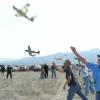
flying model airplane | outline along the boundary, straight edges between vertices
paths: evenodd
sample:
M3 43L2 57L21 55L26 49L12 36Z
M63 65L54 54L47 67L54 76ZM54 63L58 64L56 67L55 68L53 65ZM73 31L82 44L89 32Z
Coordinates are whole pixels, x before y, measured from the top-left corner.
M37 56L35 54L39 54L40 53L40 51L33 51L33 50L32 51L30 45L28 45L28 50L25 50L25 52L28 52L28 53L30 56ZM34 53L34 54L33 54Z
M58 57L60 58L55 57L56 60L63 60L63 57Z
M78 58L74 57L75 60L80 60Z
M17 13L14 15L17 17L24 17L32 22L33 22L36 17L37 16L34 16L30 18L26 15L28 11L28 7L30 7L30 4L28 3L21 9L16 8L18 7L13 6L13 8Z

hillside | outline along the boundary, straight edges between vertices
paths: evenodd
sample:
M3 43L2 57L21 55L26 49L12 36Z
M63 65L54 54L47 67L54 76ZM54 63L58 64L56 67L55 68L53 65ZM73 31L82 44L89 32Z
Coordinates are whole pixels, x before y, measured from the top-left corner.
M65 59L70 59L73 63L77 63L78 62L74 59L75 55L74 57L73 53L69 53L65 52L67 53L60 52L62 53L58 53L46 56L36 57L29 57L18 59L9 59L11 58L7 59L0 59L0 64L16 64L20 65L27 64L29 65L34 64L39 64L50 63L55 62L61 64L62 64ZM97 54L100 54L100 49L91 49L93 50L89 50L80 52L80 54L84 57L89 61L94 62L96 62L97 56ZM64 59L62 60L56 60L55 57L58 58L60 57Z

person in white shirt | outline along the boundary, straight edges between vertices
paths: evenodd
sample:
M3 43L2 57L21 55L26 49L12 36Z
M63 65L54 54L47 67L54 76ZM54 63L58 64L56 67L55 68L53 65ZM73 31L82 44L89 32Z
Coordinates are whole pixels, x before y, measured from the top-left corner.
M95 91L93 84L91 83L92 73L93 72L89 72L91 71L84 65L81 65L82 67L80 71L80 75L81 75L85 83L85 94L87 97L90 92L90 89L93 94Z
M80 71L80 75L81 75L85 83L85 95L88 96L89 92L89 79L88 70L86 66L85 65L81 65L82 67Z

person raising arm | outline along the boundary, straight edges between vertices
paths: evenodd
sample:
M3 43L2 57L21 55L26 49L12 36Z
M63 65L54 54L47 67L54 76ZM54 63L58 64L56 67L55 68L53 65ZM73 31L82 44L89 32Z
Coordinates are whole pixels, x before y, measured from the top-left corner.
M72 46L70 47L72 51L82 63L87 64L85 65L93 71L93 75L95 82L95 89L96 91L95 100L100 100L100 58L97 54L98 59L97 60L97 64L89 62L83 57L78 53L75 47Z
M79 83L76 79L72 71L71 66L72 65L70 59L69 61L68 59L64 61L64 68L62 69L57 67L57 70L60 72L64 72L66 76L66 82L64 84L63 89L66 89L66 85L68 85L69 89L68 90L67 100L73 100L75 94L78 94L81 98L83 100L88 100L86 96L85 98L85 95L82 93L80 84Z

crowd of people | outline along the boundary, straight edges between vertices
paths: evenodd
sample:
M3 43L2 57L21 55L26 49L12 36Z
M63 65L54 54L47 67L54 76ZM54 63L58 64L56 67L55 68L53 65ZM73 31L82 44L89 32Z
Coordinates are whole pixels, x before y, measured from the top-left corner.
M48 77L48 73L50 69L51 72L51 78L54 79L52 78L56 79L57 77L56 71L62 72L65 73L66 77L65 76L66 80L64 84L63 89L66 89L66 85L68 85L69 89L68 90L67 100L73 100L75 94L78 94L82 100L89 100L88 97L90 93L90 91L95 94L95 100L100 100L100 56L96 56L98 57L97 62L97 64L96 64L89 62L78 53L75 47L71 47L72 52L74 53L76 57L80 60L81 63L80 66L81 67L79 71L80 78L81 76L84 82L83 84L85 87L85 93L83 93L81 87L82 87L78 79L77 78L76 72L76 68L74 64L72 64L70 60L66 60L64 61L64 65L60 67L57 66L55 62L54 61L50 67L46 64L41 64L40 80L41 79L47 79ZM12 77L12 67L8 65L7 68L7 75L6 77L7 79L9 75L11 79ZM4 74L5 69L4 66L1 66L1 72L3 76Z
M40 79L44 79L48 78L48 71L51 70L52 75L51 76L52 78L56 78L56 64L53 62L49 70L49 66L46 64L42 64L41 66L41 70Z
M72 67L73 65L70 60L65 60L64 64L62 68L58 68L57 66L54 68L60 72L64 72L66 76L66 81L63 87L63 89L66 89L66 85L70 86L69 87L67 98L67 100L73 100L75 94L78 94L82 100L89 100L88 97L88 96L91 90L95 95L95 100L100 100L100 77L99 79L100 73L100 56L96 56L98 57L97 62L97 64L96 64L89 62L78 53L75 47L71 47L72 52L74 53L76 57L81 61L79 62L82 62L81 68L79 72L79 73L82 77L85 85L85 93L86 94L82 93L81 86L79 82L76 78L75 72L76 74L75 68L74 66L74 70L73 72L73 67ZM55 71L53 71L53 67L51 67L52 77L53 79L53 73L55 76L56 77ZM55 66L54 62L52 66Z

